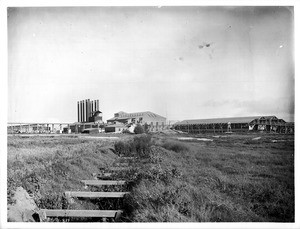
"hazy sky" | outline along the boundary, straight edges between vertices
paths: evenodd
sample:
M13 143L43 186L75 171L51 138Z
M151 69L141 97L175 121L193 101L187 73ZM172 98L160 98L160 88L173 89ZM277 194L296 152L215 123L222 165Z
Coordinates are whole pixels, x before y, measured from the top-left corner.
M294 108L294 53L293 8L275 7L112 7L8 8L8 122L77 122L77 101L85 99L100 99L100 108L106 121L119 111L132 112L151 111L167 117L169 120L260 115L275 115L288 121L293 120Z

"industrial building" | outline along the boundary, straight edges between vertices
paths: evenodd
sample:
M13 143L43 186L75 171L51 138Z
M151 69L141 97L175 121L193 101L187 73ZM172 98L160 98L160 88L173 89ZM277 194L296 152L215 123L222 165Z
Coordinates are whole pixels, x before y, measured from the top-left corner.
M78 123L98 122L102 123L102 113L103 112L99 111L99 100L95 100L85 99L87 100L78 101L77 104L77 109Z
M64 128L66 128L70 126L72 124L68 123L8 123L7 129L7 133L11 134L18 133L33 133L37 134L46 133L62 133Z
M78 101L77 104L77 118L78 122L76 122L63 129L64 134L65 133L80 133L84 132L89 133L101 132L104 131L104 123L102 119L102 113L99 109L99 100L95 100L85 99L87 100Z
M149 131L159 131L170 127L166 122L166 118L164 117L149 111L141 112L127 113L122 111L115 113L113 118L108 119L105 125L102 119L102 113L99 109L99 100L93 100L87 99L77 102L77 122L73 123L8 123L7 129L8 133L90 133L111 132L120 133L124 130L134 129L137 124L145 125L146 123ZM248 117L215 118L211 119L197 119L180 121L173 124L172 129L195 134L209 132L218 132L222 133L225 132L260 131L283 133L294 133L294 122L287 122L274 116L252 116Z
M121 133L126 129L126 125L122 123L118 123L114 124L110 124L105 126L104 129L105 127L105 132L108 133L108 132Z
M113 124L122 123L125 125L132 123L133 124L139 124L143 125L146 124L150 125L150 130L153 129L163 129L166 124L166 118L164 117L149 111L141 112L128 113L121 111L117 113L115 113L113 118L107 120L108 124Z
M288 133L294 133L294 124L285 122L283 119L279 119L275 116L252 116L250 117L239 117L225 118L203 119L185 120L174 124L173 127L175 130L179 130L184 132L193 133L218 132L226 132L255 131L265 131L283 133L281 132Z
M114 132L117 132L121 130L123 124L123 129L129 127L131 123L132 124L138 124L145 125L145 124L149 125L149 130L152 131L156 131L164 129L166 126L166 118L164 117L149 111L141 112L128 113L121 111L114 114L114 117L107 120L108 125L105 128L105 132L109 131L110 133L113 129L114 124L116 126Z

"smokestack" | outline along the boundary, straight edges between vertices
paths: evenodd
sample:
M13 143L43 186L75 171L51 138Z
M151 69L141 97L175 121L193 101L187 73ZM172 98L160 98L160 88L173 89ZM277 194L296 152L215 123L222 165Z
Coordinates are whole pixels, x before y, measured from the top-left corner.
M88 122L88 100L86 98L86 122Z
M80 103L80 108L81 118L81 122L83 122L83 105L81 100Z
M89 117L93 116L92 115L92 104L90 100L89 101Z
M97 100L97 110L99 110L99 100Z
M86 114L85 109L86 107L84 99L83 102L83 121L84 123L86 119L85 118Z
M77 108L78 118L78 122L80 122L80 111L79 100L77 103Z
M89 118L89 107L88 98L86 101L86 122L88 122Z
M92 100L91 102L91 112L92 110L91 117L93 115L94 111L94 104Z

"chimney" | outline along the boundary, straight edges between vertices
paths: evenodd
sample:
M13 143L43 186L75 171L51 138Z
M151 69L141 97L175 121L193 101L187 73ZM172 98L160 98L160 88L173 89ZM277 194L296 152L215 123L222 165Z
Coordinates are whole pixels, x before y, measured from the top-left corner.
M80 103L80 108L81 118L81 122L83 122L83 105L81 100Z
M88 99L86 99L86 122L88 122L89 113L88 115L89 112L88 111Z
M83 102L83 122L87 121L86 120L86 114L85 109L86 111L86 105L84 99Z
M77 108L78 118L78 122L80 122L80 111L79 100L77 103Z
M91 102L91 112L92 110L91 116L93 116L94 110L94 104L92 100Z

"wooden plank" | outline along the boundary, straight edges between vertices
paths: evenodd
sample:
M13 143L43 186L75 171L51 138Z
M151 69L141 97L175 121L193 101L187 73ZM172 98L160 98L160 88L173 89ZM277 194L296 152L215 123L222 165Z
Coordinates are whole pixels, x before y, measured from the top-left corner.
M65 194L68 197L73 197L90 198L121 198L125 196L123 195L130 193L128 192L85 192L77 191L79 192L73 191L66 191Z
M83 180L80 182L82 182L86 185L98 186L105 185L124 185L125 183L125 181L119 180Z
M44 213L46 216L47 217L115 217L117 216L118 218L123 211L119 210L71 210L53 209L41 209L40 211Z

